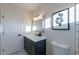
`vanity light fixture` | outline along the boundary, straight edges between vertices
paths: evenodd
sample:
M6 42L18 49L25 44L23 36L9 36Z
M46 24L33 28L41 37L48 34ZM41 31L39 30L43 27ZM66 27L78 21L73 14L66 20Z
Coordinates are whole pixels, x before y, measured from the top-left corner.
M39 14L41 15L37 15L32 19L35 21L37 21L43 19L44 14Z

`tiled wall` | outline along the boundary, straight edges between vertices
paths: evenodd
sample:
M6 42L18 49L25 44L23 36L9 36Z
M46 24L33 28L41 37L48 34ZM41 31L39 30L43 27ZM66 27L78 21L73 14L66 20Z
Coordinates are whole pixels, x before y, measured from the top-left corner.
M75 34L76 44L76 54L78 54L79 56L79 4L76 5L75 14L75 20L76 18L75 23L75 32L76 36Z
M76 41L76 54L79 54L79 24L76 24L76 29L75 34L76 32L76 39L75 37Z

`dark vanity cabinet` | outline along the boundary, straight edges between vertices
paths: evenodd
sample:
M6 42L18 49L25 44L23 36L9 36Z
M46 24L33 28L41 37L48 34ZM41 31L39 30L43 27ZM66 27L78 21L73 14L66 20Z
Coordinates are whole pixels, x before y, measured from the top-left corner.
M26 37L24 37L24 48L26 52L30 55L46 55L46 39L45 39L35 42Z

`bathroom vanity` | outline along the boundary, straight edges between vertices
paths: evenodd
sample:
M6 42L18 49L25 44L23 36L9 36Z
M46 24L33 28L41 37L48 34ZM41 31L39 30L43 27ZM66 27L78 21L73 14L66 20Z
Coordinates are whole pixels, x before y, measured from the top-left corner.
M46 55L46 39L44 37L40 36L27 35L25 36L24 37L24 48L26 52L30 55Z

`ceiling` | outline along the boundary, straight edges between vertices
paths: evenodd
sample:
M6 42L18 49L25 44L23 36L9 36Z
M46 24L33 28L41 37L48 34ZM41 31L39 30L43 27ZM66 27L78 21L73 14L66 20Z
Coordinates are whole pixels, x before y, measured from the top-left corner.
M35 9L39 8L40 4L41 6L46 5L44 6L50 5L51 6L52 5L54 9L54 6L57 6L55 5L59 6L72 5L73 5L73 3L69 4L71 3L67 4L69 3L61 3L63 4L59 3L60 4L56 3L44 3L46 4L42 3L13 3L13 5L14 5L21 8L26 10L30 12L34 11Z
M30 11L30 12L33 11L41 5L40 3L15 3L13 4L23 9Z

